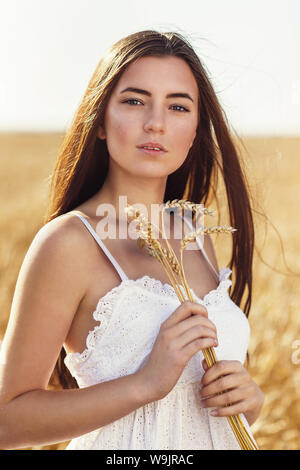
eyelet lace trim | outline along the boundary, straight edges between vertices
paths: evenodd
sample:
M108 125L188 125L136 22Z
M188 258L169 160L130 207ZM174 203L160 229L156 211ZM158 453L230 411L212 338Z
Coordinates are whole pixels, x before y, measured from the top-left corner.
M193 289L190 289L193 295L197 300L200 303L206 306L211 305L218 304L227 294L228 288L232 285L232 281L228 278L232 272L230 269L225 267L220 270L219 277L219 282L218 286L207 293L203 298L203 299L197 296ZM159 280L155 278L146 275L134 281L128 280L122 281L125 283L129 283L133 282L137 285L140 285L150 291L156 294L161 295L165 295L175 297L177 298L177 295L172 285L168 283L163 283ZM180 283L181 290L186 299L188 299L187 295L183 286Z
M172 285L168 283L163 283L159 280L145 274L144 276L135 280L129 279L122 280L120 284L109 291L100 299L93 314L93 318L101 323L90 330L86 339L86 348L82 353L77 352L67 354L64 361L67 367L78 364L87 360L91 352L95 349L98 333L103 334L106 330L113 312L115 303L120 292L127 286L138 286L144 288L153 293L158 295L177 298L177 295ZM191 291L197 302L205 306L209 306L216 305L223 301L228 294L228 288L232 285L232 281L228 279L232 272L229 268L225 267L220 270L219 275L219 283L217 287L206 294L202 299L197 296L191 288ZM184 287L180 285L186 299L188 299Z

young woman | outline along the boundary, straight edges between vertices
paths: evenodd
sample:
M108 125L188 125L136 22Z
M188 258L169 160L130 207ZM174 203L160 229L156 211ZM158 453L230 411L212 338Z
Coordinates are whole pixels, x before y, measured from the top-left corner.
M220 106L203 66L188 41L177 33L162 33L148 30L133 34L117 42L99 63L64 142L53 173L48 210L44 225L36 235L26 255L18 277L8 326L1 352L0 447L10 449L49 444L72 440L67 449L240 449L225 416L240 414L247 429L258 418L263 402L263 394L244 367L249 339L248 316L251 304L252 264L254 233L248 192L237 153ZM230 298L228 292L232 270L228 268L219 269L211 237L205 236L198 249L185 251L184 266L188 281L195 295L195 302L180 303L160 263L138 247L128 230L125 237L108 237L103 242L97 230L105 203L117 209L120 195L127 197L129 203L143 204L150 214L151 205L181 198L206 205L219 170L223 176L232 226L236 228L230 267L236 271L236 280ZM170 242L178 255L180 240L174 236L175 222L189 231L194 228L189 220L174 215L170 220ZM200 350L214 346L219 363L208 369ZM48 387L53 370L63 389ZM116 211L115 223L118 230L122 224L122 212ZM247 286L249 291L242 311L240 304ZM158 147L164 150L145 150Z

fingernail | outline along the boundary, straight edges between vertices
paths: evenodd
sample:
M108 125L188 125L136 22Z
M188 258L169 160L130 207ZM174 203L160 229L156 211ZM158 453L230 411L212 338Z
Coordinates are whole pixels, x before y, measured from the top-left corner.
M218 411L216 410L212 410L211 412L210 410L210 415L213 416L218 416Z

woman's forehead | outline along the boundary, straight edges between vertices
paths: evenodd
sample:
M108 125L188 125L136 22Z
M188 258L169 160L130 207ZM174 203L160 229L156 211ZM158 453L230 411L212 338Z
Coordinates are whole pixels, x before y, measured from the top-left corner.
M179 92L188 94L192 97L194 102L197 100L198 92L198 86L192 71L187 63L182 58L171 56L160 57L152 56L147 56L138 59L130 63L119 79L115 90L116 94L121 92L128 87L142 89L151 93L162 92L174 93Z

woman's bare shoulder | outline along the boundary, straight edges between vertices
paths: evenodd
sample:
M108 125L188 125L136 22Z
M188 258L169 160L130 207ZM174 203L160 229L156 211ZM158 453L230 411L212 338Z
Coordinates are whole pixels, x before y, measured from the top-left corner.
M53 219L41 227L36 234L26 254L24 261L24 265L35 265L51 266L54 270L57 265L57 276L59 272L58 268L65 266L64 274L68 273L72 276L79 277L81 272L82 282L82 289L88 281L87 273L89 269L88 263L91 258L88 253L92 254L92 247L90 241L90 237L87 237L85 232L82 228L82 224L74 214L67 213Z
M32 242L33 247L41 249L43 246L46 251L58 250L63 256L64 252L66 256L71 255L76 255L81 252L84 252L91 247L90 241L90 237L87 237L86 230L83 230L82 223L75 214L70 212L61 215L49 221L40 228L36 234Z
M57 217L48 222L40 228L36 235L36 238L41 239L47 239L52 240L54 244L57 243L61 243L65 242L67 244L69 240L74 242L78 241L82 242L86 239L80 223L77 216L73 212L68 212Z

